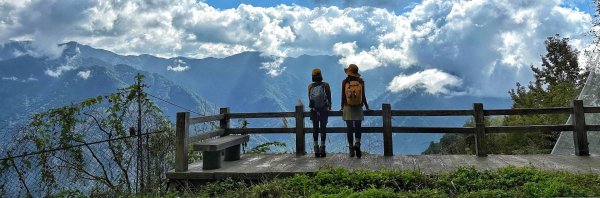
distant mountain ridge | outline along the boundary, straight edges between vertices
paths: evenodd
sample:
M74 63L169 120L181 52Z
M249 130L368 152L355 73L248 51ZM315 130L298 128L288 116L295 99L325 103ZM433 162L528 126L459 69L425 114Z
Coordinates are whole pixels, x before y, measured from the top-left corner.
M86 98L117 92L119 88L134 84L134 76L138 73L145 75L145 84L149 85L146 91L151 94L171 101L190 108L194 111L209 114L217 112L215 105L209 102L200 96L182 87L158 74L140 70L124 64L112 65L96 58L79 56L78 52L65 50L62 56L54 60L43 57L35 57L28 55L21 55L16 57L4 56L0 63L0 84L2 88L0 92L0 106L3 110L0 114L0 119L8 123L24 120L34 113L57 107L79 102ZM154 100L173 121L175 113L183 110L158 100ZM7 51L5 44L0 51Z
M70 57L78 55L84 66L64 73L75 78L79 72L89 70L92 78L98 71L85 68L107 68L113 81L122 82L126 76L119 76L120 68L128 68L129 72L142 71L149 76L153 76L157 83L168 82L183 93L187 93L189 100L186 104L193 108L197 106L230 107L232 112L249 112L292 111L298 100L308 105L306 89L311 80L310 71L316 67L321 68L325 80L332 85L333 110L340 110L341 82L346 76L339 62L340 57L323 55L316 56L306 55L285 58L281 66L284 70L277 76L269 76L261 64L272 61L267 57L263 57L257 52L245 52L223 58L212 58L196 59L180 57L170 58L162 58L149 55L124 56L105 50L94 48L74 42L63 43L64 50L63 56L59 58L62 62L56 62L52 68L58 67ZM430 95L419 90L393 93L387 90L388 83L398 74L415 71L419 68L403 69L396 67L381 67L379 68L360 72L366 83L367 98L372 109L380 109L382 103L390 103L394 109L446 109L471 108L472 102L483 102L486 108L495 107L510 107L510 98L487 98L483 97ZM418 154L426 148L430 141L437 141L441 135L430 134L420 135L397 134L394 140L399 146L394 150L398 153ZM403 117L394 119L394 124L399 125L421 126L436 125L450 126L462 125L467 118L442 118L436 121L420 118ZM1 46L0 52L13 54L1 55L0 67L4 68L1 63L26 57L38 62L49 61L42 58L34 58L27 55L15 58L16 55L27 54L27 42L14 42ZM279 119L252 119L249 127L281 127L284 123ZM278 136L274 138L257 136L260 141L281 140L290 143L294 142L292 136ZM37 63L35 67L24 67L16 70L24 70L23 78L27 77L25 73L42 70L45 64ZM345 141L330 141L332 150L345 151ZM381 122L376 118L367 118L364 125L379 126ZM340 118L332 118L329 126L345 126ZM166 111L167 115L174 116L176 111ZM373 141L378 141L379 136L374 134ZM2 69L1 76L7 76ZM46 78L54 78L42 73ZM289 126L294 126L291 118ZM377 152L379 148L374 148L373 152ZM160 90L171 90L164 87ZM307 126L311 126L307 118ZM292 144L287 146L293 148Z

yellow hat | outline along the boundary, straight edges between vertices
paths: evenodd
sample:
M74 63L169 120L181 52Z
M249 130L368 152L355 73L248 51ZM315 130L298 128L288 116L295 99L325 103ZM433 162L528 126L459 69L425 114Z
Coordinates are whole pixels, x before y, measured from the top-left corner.
M351 64L346 68L344 68L345 73L349 76L359 77L361 76L358 72L359 69L357 65L353 64Z
M321 74L321 70L318 68L316 68L312 70L312 74L313 76L316 75L320 75Z

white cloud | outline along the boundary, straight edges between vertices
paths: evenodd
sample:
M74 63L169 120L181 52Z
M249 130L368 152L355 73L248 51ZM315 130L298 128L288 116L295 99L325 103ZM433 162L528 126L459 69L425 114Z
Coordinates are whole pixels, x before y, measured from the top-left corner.
M282 67L281 64L283 63L284 59L283 57L273 57L274 60L270 62L265 62L261 63L261 67L259 68L266 70L268 75L272 76L270 77L275 77L280 75L286 68L287 67Z
M59 77L65 72L75 69L77 65L81 65L80 53L80 49L76 48L75 54L71 57L67 57L65 63L64 63L57 67L53 69L52 68L48 68L43 72L46 74L52 77L58 78Z
M252 51L248 47L241 45L235 45L219 43L208 43L204 44L201 44L198 49L198 53L194 53L187 55L190 57L197 58L201 58L212 57L221 58L241 53L241 52Z
M18 57L28 54L28 53L17 50L14 50L12 54L14 58L15 57Z
M171 71L178 72L184 71L189 69L189 66L184 66L178 65L174 67L173 66L169 66L168 65L167 70Z
M348 56L342 57L339 61L339 63L345 66L349 65L350 64L355 64L363 71L373 69L381 65L381 62L378 61L377 58L372 55L372 54L365 51L361 51L360 53L356 54L352 54Z
M337 35L345 32L351 34L355 34L364 31L364 25L363 25L352 18L348 16L340 16L338 17L319 17L309 23L310 27L312 27L318 34L323 35Z
M378 44L356 49L358 55L364 52L374 56L382 65L398 65L403 68L417 65L426 68L435 68L453 73L463 79L463 86L474 93L489 96L506 96L506 91L513 87L516 80L522 82L531 80L532 76L528 65L540 65L540 55L545 54L544 39L558 33L571 39L571 44L578 49L586 48L591 39L582 36L591 28L591 15L573 9L560 7L560 1L544 1L508 2L499 0L479 1L457 1L425 0L410 11L399 16L393 16L388 31L378 35ZM357 55L351 54L343 56L347 58Z
M40 56L45 55L54 58L58 57L62 52L63 48L56 45L63 42L65 38L78 33L78 26L88 19L88 15L84 12L95 4L90 0L71 0L51 1L29 0L11 2L5 1L0 1L0 29L2 29L0 36L0 42L4 42L11 39L27 37L36 41L32 44L34 48L32 55Z
M352 42L346 43L335 43L333 47L333 51L337 54L343 56L349 56L354 55L357 47L356 45L356 41Z
M5 80L16 81L19 79L17 77L13 76L9 77L2 77L2 80Z
M82 71L78 72L78 74L77 75L82 78L87 80L90 76L91 72L92 71L88 70L86 71Z
M343 57L339 61L340 64L346 66L350 64L355 64L365 71L367 70L374 69L380 66L395 65L405 68L410 67L412 63L409 58L405 51L401 51L396 49L388 48L381 44L377 47L371 47L369 51L364 50L356 54L357 48L356 41L352 42L346 43L338 43L334 44L333 48L333 52Z
M75 67L68 65L62 65L54 69L51 69L49 68L44 71L44 73L52 77L58 78L64 72L69 71L75 69Z
M434 68L452 73L463 79L463 85L485 95L506 96L506 91L514 86L514 81L530 81L532 76L527 65L539 65L541 55L545 53L544 39L557 33L570 38L575 48L585 49L591 40L583 36L591 27L591 15L565 6L562 0L538 1L474 0L470 1L450 0L427 0L408 6L405 13L394 12L389 9L373 8L375 3L357 4L366 6L339 8L335 6L308 8L295 5L289 6L261 7L243 4L232 9L217 9L204 2L195 0L169 1L147 1L143 0L115 1L70 0L58 1L27 0L11 2L0 1L0 43L13 39L29 38L34 40L34 46L41 54L61 51L55 44L71 40L123 54L150 54L162 57L186 56L199 58L210 57L223 57L246 51L257 51L266 57L278 57L297 56L307 53L335 55L341 55L340 66L355 62L363 71L385 66ZM274 77L284 69L274 61L263 65L263 69ZM67 68L48 70L47 74L57 76ZM186 66L173 65L170 70L185 70Z
M184 61L180 60L177 60L173 62L175 62L175 66L168 66L167 69L168 71L181 72L189 69L189 67Z
M290 26L282 27L278 25L279 21L275 20L277 21L272 21L268 23L258 35L258 40L252 45L261 50L265 54L271 56L287 56L285 50L282 51L279 49L281 45L287 42L293 42L296 36L291 30Z
M339 61L340 64L346 66L350 64L356 64L360 69L364 71L375 68L382 64L371 54L367 52L362 51L357 54L356 51L357 46L355 41L350 43L336 43L333 47L333 51L337 54L343 56Z
M12 76L8 77L4 77L0 78L3 80L14 81L19 81L19 78L15 76ZM39 79L32 77L27 77L29 78L20 80L20 82L39 81L37 80Z
M460 78L436 69L428 69L426 70L409 75L404 75L402 74L395 77L390 83L387 88L390 92L410 91L414 91L417 89L424 89L426 93L435 94L453 94L449 88L462 86L462 81Z

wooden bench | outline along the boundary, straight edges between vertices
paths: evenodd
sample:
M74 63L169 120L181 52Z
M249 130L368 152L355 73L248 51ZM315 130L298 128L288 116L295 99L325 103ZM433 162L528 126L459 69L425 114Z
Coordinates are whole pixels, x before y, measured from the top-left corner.
M228 135L215 139L207 140L203 142L193 144L193 151L203 151L203 169L208 170L217 169L221 167L221 154L224 150L224 161L235 161L240 159L241 153L241 144L245 143L249 141L249 135Z

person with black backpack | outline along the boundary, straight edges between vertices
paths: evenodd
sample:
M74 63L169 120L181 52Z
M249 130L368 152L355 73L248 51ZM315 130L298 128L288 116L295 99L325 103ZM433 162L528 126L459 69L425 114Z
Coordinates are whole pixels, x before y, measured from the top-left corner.
M361 132L361 123L364 118L362 106L364 105L367 111L370 111L365 94L365 84L358 71L359 70L358 66L354 64L350 64L347 68L343 69L348 76L342 81L342 95L341 99L342 117L346 123L348 131L347 132L347 136L349 148L349 156L353 157L362 158L362 153L360 148Z
M328 113L331 109L331 93L329 84L327 82L323 82L323 78L320 69L316 68L312 70L312 82L308 86L309 106L311 110L310 118L313 124L313 131L314 149L315 157L326 157L325 145L326 135L326 127L328 120ZM319 147L318 140L319 134L320 132L321 142Z

